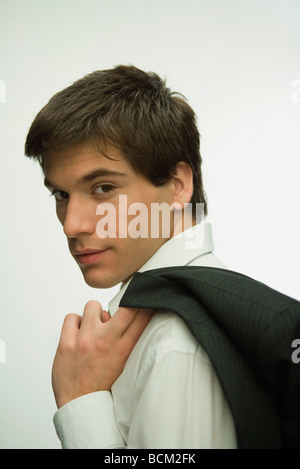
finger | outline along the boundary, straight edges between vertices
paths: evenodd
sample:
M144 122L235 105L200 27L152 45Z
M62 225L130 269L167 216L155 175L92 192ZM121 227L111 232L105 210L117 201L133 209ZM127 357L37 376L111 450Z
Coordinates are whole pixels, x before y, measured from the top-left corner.
M133 348L139 339L146 327L150 321L155 311L154 309L139 308L135 318L124 332L122 336L122 341L126 343Z
M101 320L103 323L108 322L111 318L110 314L106 310L102 310L101 316Z
M133 347L136 343L146 327L150 321L155 311L155 310L151 309L141 308L134 308L134 311L130 312L135 316L133 318L121 335L121 339L126 342ZM124 308L127 310L131 310L132 308ZM129 312L131 311L126 311Z
M65 317L61 331L60 342L66 342L68 343L72 341L78 332L81 324L82 317L76 314L72 313L70 313Z
M118 338L122 337L123 334L135 318L138 312L138 308L129 308L119 307L118 309L109 322L108 326L110 330L111 334Z
M85 305L83 314L80 328L81 330L85 330L87 328L92 328L99 324L101 321L102 306L101 305L98 301L94 300L90 300Z

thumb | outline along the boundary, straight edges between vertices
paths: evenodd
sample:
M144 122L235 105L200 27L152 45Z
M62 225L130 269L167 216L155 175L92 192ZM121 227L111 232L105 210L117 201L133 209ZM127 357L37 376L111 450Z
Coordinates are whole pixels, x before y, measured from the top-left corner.
M106 310L102 310L101 317L101 319L103 323L108 322L111 318L110 314Z

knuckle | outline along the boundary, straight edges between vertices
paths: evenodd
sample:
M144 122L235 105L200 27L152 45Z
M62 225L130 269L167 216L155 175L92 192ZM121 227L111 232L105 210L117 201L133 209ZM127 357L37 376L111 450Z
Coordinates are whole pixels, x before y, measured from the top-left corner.
M76 321L79 317L80 318L82 317L77 314L73 313L69 313L65 316L64 321L64 325L70 322L71 322L76 319Z
M77 346L78 350L81 354L86 354L90 351L92 347L92 343L91 339L89 335L86 334L78 338L78 342Z
M99 309L100 308L102 309L101 303L99 301L95 300L89 300L85 305L85 309L95 308Z
M61 340L58 347L59 352L64 354L68 354L74 351L74 342L69 340Z

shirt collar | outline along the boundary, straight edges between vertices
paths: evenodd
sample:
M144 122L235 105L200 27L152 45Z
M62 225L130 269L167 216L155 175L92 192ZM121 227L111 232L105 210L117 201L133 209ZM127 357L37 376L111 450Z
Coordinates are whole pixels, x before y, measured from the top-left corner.
M186 265L194 260L195 258L213 251L214 249L211 223L203 222L186 230L170 239L159 248L153 255L137 272L143 272L154 269L160 268ZM124 285L123 283L120 290L116 295L109 303L109 311L112 316L118 308L120 301L126 290L131 280L130 278Z

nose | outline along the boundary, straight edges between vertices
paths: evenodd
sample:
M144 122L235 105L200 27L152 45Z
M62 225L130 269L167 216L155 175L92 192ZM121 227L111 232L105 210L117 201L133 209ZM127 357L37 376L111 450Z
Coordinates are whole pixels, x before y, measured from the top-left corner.
M63 222L63 230L65 234L68 238L73 238L88 234L93 234L95 230L96 226L95 215L96 217L96 211L93 212L90 201L84 201L78 198L70 198L66 209L65 216Z

